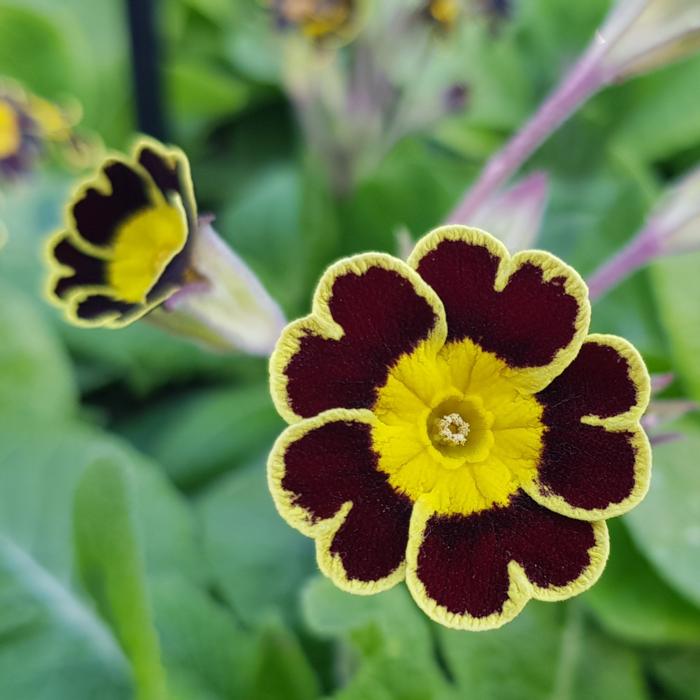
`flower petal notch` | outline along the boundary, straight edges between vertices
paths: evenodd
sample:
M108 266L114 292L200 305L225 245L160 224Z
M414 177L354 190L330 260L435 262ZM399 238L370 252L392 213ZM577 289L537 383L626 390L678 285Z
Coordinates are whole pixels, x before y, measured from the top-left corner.
M279 512L288 523L316 541L319 566L340 588L355 593L373 593L390 587L404 578L418 605L433 619L449 627L471 630L493 629L513 619L531 598L552 601L570 598L596 583L608 557L607 518L626 512L642 499L650 482L650 448L639 422L649 401L649 375L636 349L619 337L588 334L590 311L586 288L576 272L548 253L528 250L512 257L494 237L477 229L452 226L435 230L418 243L407 264L385 255L369 254L343 260L328 270L317 288L311 315L287 326L271 359L271 388L277 408L290 425L275 444L268 463L269 486Z
M399 357L413 349L422 341L427 341L438 347L444 343L446 329L442 304L433 291L403 262L384 254L366 254L335 263L323 276L314 297L312 314L289 325L281 337L271 358L273 395L278 411L289 423L334 408L371 408L376 398L376 390L385 382L389 369Z
M587 520L595 520L621 515L640 502L648 490L651 458L649 442L640 422L650 398L650 379L642 360L637 351L625 339L607 335L589 335L577 357L537 398L544 407L542 422L546 425L537 478L528 488L531 497L543 505L561 514Z
M143 317L153 324L216 351L242 350L251 354L269 355L285 322L282 311L247 265L222 241L210 225L214 217L198 217L189 163L182 151L145 138L138 141L131 157L112 156L103 163L96 178L78 187L67 208L66 227L49 239L46 254L49 270L47 294L51 301L62 309L69 323L87 327L122 328Z
M482 349L496 354L519 374L519 381L527 384L529 388L546 386L576 355L587 332L590 320L590 310L585 283L574 270L555 257L543 251L522 251L511 257L505 247L491 236L478 229L456 226L445 226L434 231L419 242L408 262L437 293L444 305L449 329L448 340L457 341L469 339L478 344Z

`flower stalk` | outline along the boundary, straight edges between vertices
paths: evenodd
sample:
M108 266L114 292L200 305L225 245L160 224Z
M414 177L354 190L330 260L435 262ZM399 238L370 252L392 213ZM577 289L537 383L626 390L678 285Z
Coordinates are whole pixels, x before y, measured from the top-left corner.
M700 4L691 0L619 0L577 63L519 132L498 152L489 161L479 178L447 218L449 223L469 223L472 216L523 164L538 147L590 98L607 85L659 67L688 55L700 47Z
M700 248L700 169L695 169L667 191L641 231L624 247L608 261L603 264L588 280L589 290L591 300L597 300L631 274L658 257L686 252L691 252Z

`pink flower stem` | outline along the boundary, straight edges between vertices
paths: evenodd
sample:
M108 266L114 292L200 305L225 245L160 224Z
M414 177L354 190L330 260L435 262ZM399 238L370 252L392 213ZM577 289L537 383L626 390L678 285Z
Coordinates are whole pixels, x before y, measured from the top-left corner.
M606 83L606 76L600 64L602 45L594 44L583 55L553 93L548 97L535 114L513 138L497 153L491 157L477 181L448 217L448 222L466 224L474 214L522 165L533 152L567 119L584 103Z
M592 302L597 300L639 268L645 266L650 260L659 255L662 251L656 229L652 224L637 235L623 248L594 272L587 281L589 289L589 297Z

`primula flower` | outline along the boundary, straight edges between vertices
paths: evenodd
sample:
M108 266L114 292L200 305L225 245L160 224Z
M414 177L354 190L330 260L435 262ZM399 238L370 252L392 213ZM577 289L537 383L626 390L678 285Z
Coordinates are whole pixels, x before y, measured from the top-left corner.
M219 349L239 348L252 353L269 354L284 323L284 316L253 274L213 231L210 218L198 218L188 159L183 152L149 139L140 139L131 158L111 157L104 162L96 179L81 184L67 205L66 228L52 236L47 247L49 268L48 297L63 310L67 319L78 326L121 328L148 314L150 321Z
M443 30L448 31L454 28L462 12L462 5L461 0L428 0L425 6L424 12L427 18Z
M316 540L319 568L342 589L366 595L390 588L404 577L416 602L432 619L451 627L476 630L498 627L516 616L530 598L551 601L566 599L592 586L603 570L609 550L605 519L628 511L644 497L650 478L650 446L639 422L649 399L649 377L641 357L627 341L611 335L588 335L590 308L584 283L575 271L547 252L525 251L510 257L503 245L484 231L458 226L439 228L420 241L407 262L375 252L340 261L325 273L315 293L312 314L287 326L271 359L271 389L278 410L290 425L274 445L268 464L269 485L279 512L292 526Z
M322 39L344 33L353 25L357 10L358 0L272 0L271 5L278 26L282 28L295 27L308 37L315 39Z
M540 171L531 174L504 191L500 191L481 205L470 219L474 225L492 232L504 243L509 250L514 251L526 249L535 243L540 231L549 195L549 179L546 173Z
M40 141L37 125L28 111L16 95L0 89L0 179L9 179L14 178L29 170L40 150Z

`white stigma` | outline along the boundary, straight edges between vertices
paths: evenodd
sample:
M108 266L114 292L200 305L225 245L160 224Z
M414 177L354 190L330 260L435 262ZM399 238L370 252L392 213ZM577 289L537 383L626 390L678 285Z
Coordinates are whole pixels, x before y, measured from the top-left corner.
M452 413L442 417L438 424L438 435L441 441L447 444L461 446L465 444L470 430L469 423L464 420L458 413Z

